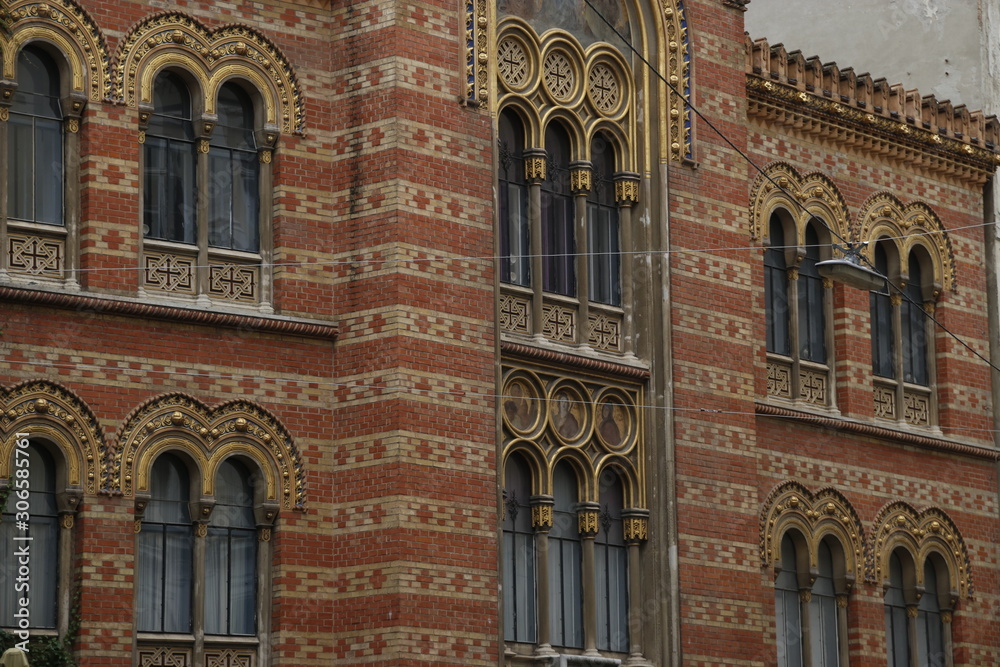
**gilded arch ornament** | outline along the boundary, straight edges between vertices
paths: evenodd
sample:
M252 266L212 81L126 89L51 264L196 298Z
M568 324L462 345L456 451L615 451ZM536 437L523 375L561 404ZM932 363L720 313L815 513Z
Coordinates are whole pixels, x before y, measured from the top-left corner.
M947 565L950 589L956 598L951 601L952 605L959 600L971 597L974 591L970 560L966 543L951 518L941 509L933 507L919 511L904 501L896 501L883 506L876 516L872 530L869 536L865 554L866 580L874 584L883 584L888 578L888 561L894 549L898 547L906 548L912 555L916 564L917 584L923 584L923 564L931 553L939 555Z
M691 93L690 60L690 40L687 20L683 0L663 0L663 11L666 40L664 51L665 57L665 75L676 92L668 89L669 129L671 159L675 161L693 160L692 139L692 113L690 105Z
M956 290L955 261L950 239L939 217L929 206L922 202L913 202L904 206L900 200L889 192L879 192L869 197L863 205L858 216L852 236L852 241L863 242L874 240L883 235L889 236L898 247L900 256L904 259L917 244L926 249L932 259L935 284L946 290ZM865 251L869 259L873 258L873 246L869 245Z
M71 0L48 0L44 3L33 0L14 0L6 7L9 31L6 39L0 40L3 60L3 79L12 80L16 78L16 56L22 45L36 39L49 42L59 47L69 64L71 92L96 103L112 95L110 59L106 41L98 26L84 9Z
M750 195L750 233L752 239L759 240L767 234L767 224L774 209L782 205L796 221L797 243L804 244L806 222L814 215L821 217L832 230L834 237L846 238L849 232L849 216L847 204L839 190L831 180L823 174L815 172L803 176L792 166L782 161L770 165L755 179Z
M153 78L158 68L169 64L183 65L198 77L205 94L206 113L213 114L217 89L229 76L238 76L252 81L264 97L266 124L276 126L285 134L301 134L305 131L303 102L297 78L285 56L267 37L248 27L240 25L225 25L211 31L195 19L179 13L164 13L149 17L132 28L123 39L118 49L114 77L114 95L131 108L150 103Z
M77 394L60 384L45 380L33 380L0 389L0 475L0 479L10 478L16 434L26 432L32 435L42 436L58 444L66 460L66 479L68 487L81 487L88 494L97 494L105 448L103 435L96 417L89 407Z
M266 499L280 504L283 509L303 510L306 492L304 474L300 454L287 430L272 414L251 402L242 400L230 401L213 408L190 396L176 393L154 397L134 410L120 427L114 445L108 456L105 484L108 492L131 497L147 489L149 470L157 454L169 448L181 448L193 458L202 473L202 495L213 495L216 468L228 456L238 454L254 460L259 465L267 484Z
M760 554L762 566L771 567L780 556L780 541L786 530L794 527L803 535L808 545L810 567L817 568L819 543L828 535L834 536L842 545L845 558L845 571L849 581L855 581L863 565L864 532L862 523L852 504L837 489L826 487L814 493L796 481L787 481L774 488L763 503L760 515Z

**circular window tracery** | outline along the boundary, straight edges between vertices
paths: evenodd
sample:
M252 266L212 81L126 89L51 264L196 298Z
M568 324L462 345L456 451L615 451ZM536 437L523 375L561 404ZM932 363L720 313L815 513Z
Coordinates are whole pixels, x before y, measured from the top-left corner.
M545 57L544 66L544 78L546 87L556 100L567 100L572 96L576 83L576 74L568 57L560 51L552 51Z
M597 109L604 114L612 114L618 106L621 98L621 89L617 77L612 69L605 64L599 63L590 69L588 81L590 95Z
M523 46L516 40L508 37L502 40L499 45L497 54L498 62L498 71L505 84L513 89L521 88L526 84L529 77L529 64L528 57Z

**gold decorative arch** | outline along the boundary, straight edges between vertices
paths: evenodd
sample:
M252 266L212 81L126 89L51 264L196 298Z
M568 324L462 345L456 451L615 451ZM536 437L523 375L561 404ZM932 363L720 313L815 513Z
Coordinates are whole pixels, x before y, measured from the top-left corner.
M691 92L690 58L690 39L687 19L683 0L662 0L666 42L662 50L663 56L660 67L677 93L664 86L668 102L666 106L669 112L670 157L675 161L692 160L692 114L690 106Z
M67 486L79 487L89 494L97 493L106 449L102 432L97 419L89 407L77 394L60 384L45 380L35 380L20 383L8 388L0 389L0 473L0 479L10 478L16 434L26 432L31 435L42 436L58 445L65 458Z
M268 38L255 30L241 25L226 25L211 31L197 20L179 13L164 13L149 17L132 28L123 39L117 52L114 91L116 97L132 108L151 101L152 83L158 70L166 66L175 65L187 69L198 78L205 95L205 112L213 114L217 90L227 79L235 77L248 80L259 90L265 101L266 122L289 134L302 134L304 130L304 115L303 102L296 76L285 56Z
M928 205L922 202L915 202L905 205L891 193L879 192L869 197L861 208L851 239L857 242L873 241L882 236L889 236L898 249L900 258L907 258L911 250L918 245L926 249L932 260L934 275L934 282L945 290L956 290L955 261L950 239L939 217ZM869 259L873 258L874 247L870 244L865 251Z
M862 523L852 504L837 489L826 487L814 493L796 481L787 481L774 488L763 503L760 515L760 554L762 566L771 567L780 556L780 540L788 529L795 528L803 535L808 545L810 566L815 569L818 565L818 551L820 542L829 535L840 541L845 557L845 571L849 580L855 580L863 565L864 532Z
M95 103L112 95L110 59L105 38L89 14L72 0L48 0L44 3L33 0L14 0L6 7L9 20L9 37L0 41L3 61L3 78L9 80L16 79L16 55L24 44L34 41L47 42L57 47L67 60L70 73L70 90Z
M873 584L885 584L888 578L888 561L894 549L902 547L910 553L916 565L917 584L923 585L923 567L926 560L931 554L937 554L947 565L949 580L949 588L957 598L951 601L952 605L973 595L974 591L970 560L966 543L951 518L941 509L933 507L919 511L904 501L896 501L886 505L878 512L866 546L865 558L866 568L866 579Z
M766 235L766 226L773 211L780 207L785 208L796 221L797 243L804 245L806 225L813 215L818 216L830 227L835 241L837 236L847 238L850 219L846 202L836 185L825 175L815 172L803 176L792 166L782 161L770 165L755 179L750 196L750 233L752 239L758 240Z
M211 496L214 492L215 473L219 464L230 456L237 455L256 461L266 482L266 499L277 502L285 509L304 510L305 494L305 479L300 455L285 427L268 411L248 401L236 400L211 408L194 398L183 394L176 393L155 397L134 410L119 429L109 460L110 464L105 483L108 491L131 497L137 492L147 491L149 471L157 455L171 448L183 449L195 462L202 474L202 495Z

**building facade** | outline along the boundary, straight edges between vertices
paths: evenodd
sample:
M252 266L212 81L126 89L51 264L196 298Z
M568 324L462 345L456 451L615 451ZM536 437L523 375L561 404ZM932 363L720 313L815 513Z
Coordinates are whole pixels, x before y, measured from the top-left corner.
M997 451L993 438L984 195L997 164L998 121L744 35L745 0L684 0L159 2L10 0L5 7L0 89L2 362L0 478L5 496L0 614L13 642L29 626L33 660L63 647L82 666L514 665L982 665L1000 650ZM855 246L888 282L861 292L827 278L821 265ZM29 574L21 574L15 545L30 544ZM30 576L30 597L19 597L16 577Z

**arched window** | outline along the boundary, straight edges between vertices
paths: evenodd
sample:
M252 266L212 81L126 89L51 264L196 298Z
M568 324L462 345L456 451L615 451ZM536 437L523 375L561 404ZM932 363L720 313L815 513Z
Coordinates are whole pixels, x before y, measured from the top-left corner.
M805 242L805 255L799 264L799 278L797 287L798 307L798 347L800 359L825 365L827 360L825 339L826 335L826 322L823 280L815 266L821 259L821 251L820 240L814 224L810 224L806 227Z
M622 512L624 505L624 495L622 483L618 475L610 472L603 476L600 498L599 530L595 538L595 554L597 617L597 649L624 653L629 651L628 616L629 607L628 592L628 555L624 535Z
M498 180L500 255L500 278L502 282L522 286L530 286L530 229L528 219L528 190L524 168L524 129L520 120L511 110L506 110L499 116L499 134L498 138L499 168Z
M206 539L205 588L205 633L215 635L252 635L256 633L257 589L257 537L254 513L254 492L251 475L243 464L231 459L223 462L218 469L215 488L215 505L212 511Z
M150 498L144 512L138 545L138 629L145 632L188 633L192 631L193 536L189 510L190 495L188 470L179 458L170 454L162 454L153 464L149 480Z
M227 83L220 88L217 106L218 121L211 136L209 156L209 246L257 253L259 248L260 204L260 167L254 131L254 106L248 94L234 83Z
M837 667L839 663L839 644L838 619L833 554L828 542L824 540L818 544L818 565L816 578L812 586L809 606L812 667Z
M907 603L904 586L903 564L898 554L894 552L889 558L889 584L886 590L884 599L885 609L885 623L887 654L887 663L889 667L910 667L910 649L907 626Z
M565 130L556 122L549 124L545 134L545 148L547 155L546 177L541 188L541 244L544 291L567 296L575 296L577 292L575 261L576 248L574 204L570 186L570 140Z
M31 628L56 629L58 620L59 544L59 515L56 497L56 468L52 456L40 446L29 444L26 457L18 455L19 449L15 451L13 479L0 526L0 538L7 547L0 562L4 585L0 587L0 626L10 628L19 627L15 615L19 609L19 599L29 599L28 609ZM31 575L30 580L30 597L19 594L15 586L18 576L18 559L15 552L20 545L29 545ZM17 514L26 512L28 516L25 522ZM19 491L26 491L27 499L20 498Z
M918 603L918 615L916 620L917 630L917 644L918 664L933 667L939 667L947 664L945 651L944 634L944 625L942 621L940 601L938 572L929 558L924 564L924 592Z
M915 255L911 253L908 264L908 279L900 306L901 335L903 358L903 378L905 382L925 386L929 385L926 315L923 309L923 277L920 263Z
M777 211L771 215L769 230L769 244L764 254L765 284L766 350L771 353L789 356L791 351L789 329L788 275L787 269L784 227Z
M619 215L615 194L614 176L615 172L615 155L612 142L599 135L591 142L591 159L593 170L592 185L587 197L589 273L589 296L592 301L615 306L621 305L621 269Z
M529 501L531 494L531 480L530 471L521 457L514 455L508 459L505 471L503 539L504 622L505 640L510 641L532 643L536 640L535 540Z
M64 224L64 159L62 113L60 102L60 76L56 63L43 49L28 45L18 54L16 71L18 86L11 103L8 127L8 161L7 174L8 194L7 211L8 219L29 222L59 225Z
M196 217L196 198L197 166L192 115L192 99L187 86L180 76L170 71L164 71L157 76L153 88L153 106L144 143L144 235L149 238L192 244L197 242Z
M779 667L802 667L802 620L800 603L799 566L795 543L790 533L785 533L781 542L781 558L780 569L775 580L776 636Z
M887 283L882 289L871 292L870 298L872 355L873 373L879 377L893 378L895 376L893 320L890 296ZM875 270L883 275L889 276L889 265L888 256L884 242L880 242L875 247L874 256Z
M550 626L553 646L583 648L581 545L577 519L578 489L576 477L571 466L564 461L556 465L553 475L553 490L554 494L553 525L549 535L549 592L551 619Z

